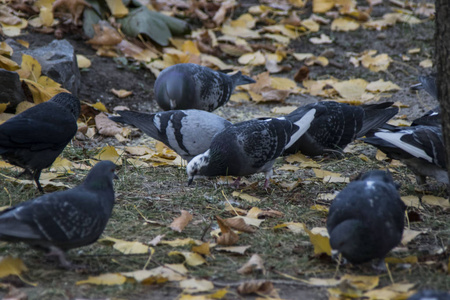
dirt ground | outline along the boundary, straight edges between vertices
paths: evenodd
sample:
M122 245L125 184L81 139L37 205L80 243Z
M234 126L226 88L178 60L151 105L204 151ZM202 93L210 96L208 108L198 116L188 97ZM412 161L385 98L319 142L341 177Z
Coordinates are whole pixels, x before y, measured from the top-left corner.
M417 82L417 75L430 73L432 70L419 67L419 62L427 58L434 58L434 21L430 20L414 26L399 24L382 31L362 30L344 33L332 31L328 26L323 26L320 33L328 34L334 41L331 45L314 45L308 42L309 36L301 37L291 43L289 47L294 52L312 53L318 55L332 47L335 56L329 60L333 63L326 67L310 66L310 78L317 79L333 76L342 80L354 78L361 78L372 81L380 79L391 80L402 88L391 97L379 101L398 101L408 106L399 113L406 115L407 119L412 120L438 104L427 93L421 92L417 95L409 90L409 86ZM131 109L146 112L155 112L159 111L153 96L154 75L147 68L131 62L124 66L118 61L111 58L99 57L87 43L80 33L69 33L64 36L73 46L77 54L83 54L91 60L93 66L81 72L80 100L92 103L100 101L106 105L109 110L118 105L125 105ZM346 53L351 52L358 53L368 49L374 49L381 53L386 53L395 60L387 72L374 73L363 67L356 68L350 64ZM258 104L250 102L242 104L230 103L215 112L233 122L262 115L272 115L270 109L281 104L275 103ZM283 299L327 299L327 291L322 288L313 288L300 285L295 286L284 284L280 281L275 286ZM127 299L172 299L178 296L180 292L169 285L161 286L148 286L128 294ZM29 42L31 47L37 47L48 44L55 36L31 32L18 37ZM169 186L160 183L146 182L151 190L151 195L166 195L171 193L170 188L179 189L187 194L191 191L178 187L177 182ZM284 104L299 106L323 99L307 95L291 95ZM133 95L124 99L119 99L111 93L111 88L133 90ZM383 5L378 5L372 15L374 19L391 10L387 0ZM291 78L303 64L293 60L287 60L293 66L290 72L277 75ZM403 62L400 56L413 48L420 48L422 52L411 57L411 61ZM70 298L85 297L84 287L80 287L75 294L62 292L61 298ZM105 139L101 143L119 144L115 139ZM34 290L33 294L42 295L38 290L46 288L25 288L25 290ZM229 57L220 57L226 62L237 63ZM98 141L86 142L86 147L97 145ZM244 3L239 10L244 11L250 3ZM226 299L240 299L238 295L231 295ZM255 67L253 76L263 71ZM308 16L311 12L306 10L303 15ZM96 293L102 299L102 290ZM349 170L350 174L356 170ZM104 294L110 295L109 291Z

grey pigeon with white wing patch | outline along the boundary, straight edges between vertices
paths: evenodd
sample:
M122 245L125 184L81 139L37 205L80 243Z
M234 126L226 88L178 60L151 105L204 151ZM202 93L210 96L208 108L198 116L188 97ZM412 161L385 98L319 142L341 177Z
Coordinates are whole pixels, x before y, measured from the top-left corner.
M43 192L39 179L42 169L49 167L72 139L75 135L77 131L77 122L80 112L80 103L79 99L68 93L59 93L48 101L37 105L30 108L17 115L0 125L0 155L10 163L25 169L25 173L31 174L36 183L39 190Z
M314 110L312 110L294 123L284 118L272 118L251 120L235 124L226 128L215 136L212 141L210 147L206 152L195 157L191 160L187 166L187 172L189 180L189 185L197 176L219 176L224 175L243 176L261 172L265 173L266 177L264 186L267 188L272 174L272 168L276 158L280 156L286 148L290 147L301 135L305 133L313 119Z
M214 114L200 110L175 110L150 114L124 110L116 112L121 116L111 116L110 119L117 122L130 124L138 128L151 137L160 141L180 155L184 159L189 161L194 157L206 151L209 147L214 136L225 128L232 125L230 122Z
M295 121L311 110L315 111L314 118L307 132L290 147L286 151L287 154L295 153L299 151L304 155L313 156L322 155L326 153L340 153L346 146L357 138L364 136L367 132L384 124L398 112L398 107L391 107L393 103L388 102L377 104L356 106L330 101L324 101L306 105L298 108L287 116L285 117L291 121Z
M67 268L72 266L66 259L63 251L88 245L94 243L103 232L111 215L115 199L112 180L117 177L114 173L115 165L109 161L103 161L96 164L91 170L82 184L68 190L47 194L6 209L0 213L0 240L12 242L23 242L37 248L49 251L49 255L54 255L58 257L62 266Z
M333 250L341 253L343 257L352 263L357 264L367 262L373 259L383 259L389 251L400 243L404 227L404 212L406 207L400 198L397 186L388 172L376 170L366 173L356 180L350 183L339 193L330 206L327 222L327 228L330 238L330 244Z
M164 69L159 75L155 83L154 88L155 97L158 104L163 110L197 109L211 112L229 101L230 97L236 86L254 83L256 81L247 76L243 75L240 71L232 75L228 75L222 72L218 72L206 67L190 63L177 64Z

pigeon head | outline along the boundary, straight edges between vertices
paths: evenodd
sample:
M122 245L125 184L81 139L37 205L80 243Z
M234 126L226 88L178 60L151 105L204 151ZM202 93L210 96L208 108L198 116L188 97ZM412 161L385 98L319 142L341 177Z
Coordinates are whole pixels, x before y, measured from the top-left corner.
M372 170L374 171L367 172L361 175L357 180L368 181L376 181L383 182L387 184L391 184L395 186L396 189L400 189L400 185L394 182L393 178L390 172L388 171L376 170Z
M364 252L360 250L365 248L358 242L365 241L364 235L367 235L367 231L361 222L357 220L348 220L343 222L333 229L333 231L329 233L330 235L330 244L332 249L336 250L340 253L351 262L357 263L365 260L359 256Z
M56 103L64 107L71 112L75 119L79 119L78 118L80 114L81 107L80 106L80 102L78 98L69 93L67 93L63 92L56 95L48 101Z
M210 158L210 149L205 152L206 153L200 154L195 157L188 163L187 168L188 181L188 185L192 184L193 181L195 177L202 176L206 176L205 171L208 166L209 166Z
M96 191L101 190L112 189L113 185L112 180L118 178L114 171L115 171L116 165L110 161L101 161L94 166L89 173L86 178L83 184L87 189L94 190Z
M195 93L195 86L190 77L178 70L174 69L169 72L162 74L158 81L158 84L155 83L156 99L163 99L164 105L171 110L189 108L186 105L186 98L192 97L192 94Z

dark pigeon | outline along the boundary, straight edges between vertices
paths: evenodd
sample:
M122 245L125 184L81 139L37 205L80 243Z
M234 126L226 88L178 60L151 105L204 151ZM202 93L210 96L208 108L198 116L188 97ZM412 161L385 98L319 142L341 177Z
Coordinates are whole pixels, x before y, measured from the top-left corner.
M426 184L426 176L430 176L443 183L449 184L449 180L446 165L446 153L441 126L417 125L415 126L405 127L385 126L384 129L379 129L367 135L367 137L362 139L364 142L372 145L384 152L389 158L400 160L416 175L417 184Z
M39 191L43 192L39 179L42 169L49 167L75 135L77 131L77 122L80 112L80 100L69 93L59 93L48 101L30 108L8 120L0 125L0 154L7 162L25 169L25 173L31 174L37 185Z
M112 179L117 177L114 173L115 165L109 161L101 161L92 168L83 183L74 188L68 190L47 194L12 207L0 213L0 240L12 242L24 242L36 248L48 251L50 255L58 256L62 266L67 268L71 266L70 262L66 260L64 251L88 245L94 243L102 233L111 215L114 203L114 193Z
M420 83L411 86L410 89L413 90L424 90L429 94L435 99L438 100L437 94L437 90L436 75L438 75L434 73L426 76L419 76L419 79Z
M341 253L343 257L353 264L368 262L374 259L383 259L389 251L399 244L402 238L404 223L404 212L406 208L400 197L397 186L388 172L376 170L367 172L358 179L350 183L339 193L330 206L327 222L327 228L330 238L330 244L332 249Z
M130 124L138 128L151 137L160 141L180 155L184 159L189 161L194 157L204 152L208 149L215 134L221 131L232 123L214 114L200 110L175 110L150 114L124 110L116 112L121 116L113 116L109 118L116 122Z
M240 71L232 75L228 75L224 73L215 71L209 68L195 64L190 63L174 65L163 70L158 77L154 86L154 92L158 105L164 110L196 109L208 111L212 111L228 102L230 97L236 86L255 83L255 80L247 76L242 75Z
M384 124L398 112L398 107L391 107L393 103L391 102L369 105L354 106L342 103L331 101L324 101L303 106L290 113L286 118L294 122L308 112L314 110L314 119L306 133L284 152L287 154L292 154L300 151L302 154L310 156L318 156L327 153L340 153L346 146L357 138L364 136L367 132Z
M264 186L267 188L273 172L272 169L275 159L281 155L285 149L289 147L308 129L313 117L314 112L312 111L307 113L300 119L293 123L285 118L276 118L258 119L242 122L228 127L214 137L209 148L206 152L195 157L191 160L187 166L187 172L190 185L195 177L202 176L219 176L223 175L240 176L250 175L255 173L264 172L266 178Z
M420 291L408 298L408 300L450 300L450 293L448 292L440 291L426 290L422 290L424 291Z

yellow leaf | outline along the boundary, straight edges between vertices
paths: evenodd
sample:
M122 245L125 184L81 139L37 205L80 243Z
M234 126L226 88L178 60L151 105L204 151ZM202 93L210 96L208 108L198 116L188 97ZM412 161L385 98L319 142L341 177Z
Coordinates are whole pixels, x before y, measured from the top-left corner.
M184 52L195 55L200 55L201 53L197 47L197 46L193 41L189 40L186 40L181 47L181 50Z
M209 242L205 242L198 246L194 246L190 249L194 252L202 255L209 256L211 254L210 251L210 244Z
M355 275L345 274L345 275L341 277L341 280L346 282L352 287L360 291L366 291L371 290L377 286L378 286L379 282L379 277L377 276L369 276Z
M379 79L378 81L371 82L366 86L366 90L372 92L382 92L399 90L401 89L399 86L394 83L390 81L385 82L383 79Z
M376 159L380 161L384 161L388 159L387 155L383 152L381 150L377 150L375 157Z
M244 102L250 101L250 98L248 94L244 92L239 92L241 93L235 93L231 95L230 100L230 101L239 103Z
M294 81L288 78L280 77L270 77L270 86L275 89L282 90L293 90L297 89L297 83Z
M10 59L2 55L0 55L0 68L10 71L15 71L21 68L19 66L17 63Z
M422 203L425 204L435 206L439 206L443 208L450 208L450 204L448 199L431 195L424 195L422 198Z
M408 52L408 54L416 54L421 52L421 49L419 48L412 48L414 49L409 49Z
M238 197L243 200L247 201L251 203L259 202L262 200L258 198L245 193L241 193L237 191L234 191L232 194L233 197Z
M15 258L11 256L5 256L0 258L0 278L3 278L10 275L15 275L20 276L21 273L28 270L24 263L23 262L20 258Z
M354 20L346 17L342 18L343 17L334 19L331 25L331 29L335 31L344 31L344 32L357 30L360 26L360 24Z
M148 253L150 249L152 253L153 252L151 247L148 246L136 241L131 242L114 238L110 237L106 237L99 240L100 243L113 244L113 248L125 254L141 254Z
M376 56L373 56L373 55L369 53L364 55L361 58L361 62L363 66L370 69L371 71L376 72L383 71L387 70L392 60L387 54L380 54Z
M292 165L288 164L284 164L284 165L278 168L277 170L291 171L294 172L300 169L299 167Z
M73 163L67 159L63 158L60 156L58 156L53 163L50 168L50 171L62 172L63 173L70 172L73 165Z
M5 111L7 107L10 103L9 102L7 103L0 103L0 114L4 112Z
M17 39L16 42L17 42L26 48L29 48L29 42L25 41L26 40Z
M94 104L88 106L90 106L102 112L108 113L107 112L109 111L105 108L107 107L102 103L101 102L97 102Z
M113 88L112 90L111 88L111 92L115 95L120 98L125 98L133 94L133 92L132 91L128 91L123 89L117 90Z
M32 81L37 82L39 78L41 75L41 66L38 61L31 56L26 54L22 54L22 58L21 69L17 71L21 79L28 79Z
M271 113L273 113L277 115L284 115L288 114L292 112L296 109L297 109L297 106L276 106L278 107L274 107L271 109Z
M86 56L79 54L76 55L76 56L78 68L82 69L89 68L91 66L91 62Z
M211 290L215 288L212 282L207 280L201 279L197 279L193 278L191 279L184 280L179 282L180 288L184 290L182 291L186 293L191 293L206 292Z
M263 259L257 254L253 254L249 260L240 268L236 271L240 274L244 275L252 273L254 270L258 270L262 271L263 274L265 274L265 271Z
M324 13L328 11L333 8L336 2L336 0L313 0L313 13Z
M316 177L319 178L326 178L324 177L329 176L340 177L341 175L340 173L336 173L320 169L316 169L314 168L312 169L314 172Z
M118 153L116 149L112 146L106 146L101 149L100 150L98 154L93 157L94 159L99 160L108 160L118 165L120 165L123 163L122 162Z
M386 257L385 259L385 263L392 264L414 264L418 263L418 257L416 256L408 256L403 258L391 257Z
M231 246L229 247L216 247L215 250L220 251L224 251L228 252L241 254L243 255L247 249L251 247L252 246Z
M148 284L157 283L162 283L168 281L179 281L187 279L185 275L189 272L183 264L168 264L149 270L141 270L130 272L126 272L120 273L128 278L132 278L140 283Z
M343 81L335 83L332 85L335 90L339 93L342 98L353 100L360 100L365 91L368 84L368 82L362 79L350 79L352 80Z
M238 60L239 63L245 65L257 66L258 65L264 65L266 61L265 57L264 56L261 52L262 51L258 51L253 53L248 53L241 56Z
M426 233L426 231L418 231L410 229L404 229L403 235L402 238L401 244L405 245L407 244L419 235L423 233Z
M310 278L305 282L311 285L316 286L327 287L336 286L342 282L342 280L341 279L329 278L330 279L324 278Z
M38 83L34 81L27 79L23 79L23 80L27 85L33 97L33 100L35 104L37 104L45 102L52 98L54 96L50 92L45 89L45 87Z
M363 297L372 300L381 300L404 299L408 299L416 292L412 288L417 284L411 283L397 283L378 289L374 289L364 293Z
M305 226L303 223L291 222L287 222L274 226L273 229L286 228L287 228L291 231L296 234L301 234L306 235Z
M166 244L173 247L176 247L190 245L194 244L195 245L199 245L203 243L204 242L193 240L195 239L190 238L186 238L184 239L177 239L170 241L161 241L160 244Z
M299 33L293 30L288 28L288 26L284 25L273 25L271 26L267 26L263 27L264 32L265 31L274 32L278 32L285 36L286 36L292 39L295 39L299 37Z
M241 15L240 15L238 19L231 21L230 24L233 27L238 27L253 28L255 25L257 21L251 14L246 13Z
M0 42L0 55L12 56L13 54L13 49L4 41L2 42Z
M308 58L313 57L315 56L311 53L294 53L292 54L296 60L301 61L302 61Z
M184 251L172 251L168 253L169 256L178 255L180 255L184 257L187 264L191 266L197 266L206 263L206 260L200 255L196 253Z
M314 247L314 254L316 255L320 254L325 253L330 256L331 256L331 247L329 241L329 236L326 228L323 228L317 227L310 230L304 225L304 229L309 236L310 240Z
M316 210L316 211L328 213L328 207L327 207L323 205L314 205L309 208L312 210Z
M127 6L126 8L122 1L123 0L106 0L108 6L113 16L120 18L121 18L127 15L128 13L129 12Z
M252 39L256 39L260 38L260 37L259 33L250 29L243 27L235 27L225 24L224 23L221 30L224 35L228 35L236 37L247 38Z
M300 163L300 167L305 168L320 168L320 165L316 162L310 158L307 157L299 152L298 152L295 154L289 155L286 159L287 162L292 163L298 162Z
M326 34L322 34L321 33L320 38L314 37L309 39L309 41L313 44L328 44L332 43L332 40Z
M87 280L83 280L79 281L76 282L76 285L88 284L101 285L121 285L126 282L126 277L118 273L107 273L97 276L89 276Z

